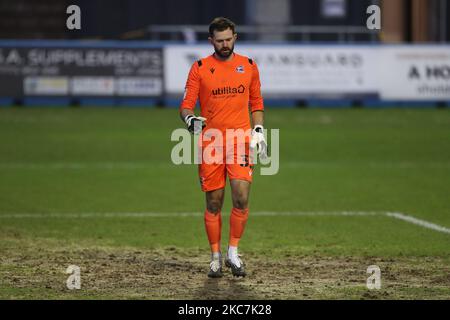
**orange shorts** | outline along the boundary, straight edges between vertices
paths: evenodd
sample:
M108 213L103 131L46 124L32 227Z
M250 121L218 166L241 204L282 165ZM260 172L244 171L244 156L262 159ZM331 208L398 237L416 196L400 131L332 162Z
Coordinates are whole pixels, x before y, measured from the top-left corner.
M198 168L201 187L202 191L206 192L224 188L226 183L227 174L230 180L238 179L252 182L253 167L254 167L250 157L249 144L247 143L238 150L237 145L234 145L234 149L227 150L226 146L220 147L216 147L213 152L208 152L206 155L202 147L202 152L203 156L202 161ZM212 157L208 155L210 153Z

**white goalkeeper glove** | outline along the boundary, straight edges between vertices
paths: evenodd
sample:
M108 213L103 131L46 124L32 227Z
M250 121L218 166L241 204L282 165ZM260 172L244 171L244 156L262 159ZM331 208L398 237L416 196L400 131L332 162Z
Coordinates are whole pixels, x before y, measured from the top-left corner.
M264 133L264 129L262 125L256 125L252 131L251 134L250 148L253 149L257 148L256 150L259 155L260 159L264 159L267 158L267 144L265 140Z
M193 115L187 115L184 120L187 126L187 128L191 133L196 134L200 134L202 130L206 125L206 118Z

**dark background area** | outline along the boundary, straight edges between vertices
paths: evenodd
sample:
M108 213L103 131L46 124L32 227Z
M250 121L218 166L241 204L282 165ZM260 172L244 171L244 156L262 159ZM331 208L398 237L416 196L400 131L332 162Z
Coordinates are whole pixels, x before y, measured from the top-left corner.
M183 0L73 0L69 1L53 0L0 0L0 38L13 39L68 39L86 38L119 39L127 32L144 28L150 25L178 25L182 24L201 25L207 25L215 16L227 16L239 25L251 25L252 7L248 1L236 0L220 1L198 0L187 1ZM365 25L365 8L373 2L369 0L350 0L346 2L347 11L345 17L339 18L328 18L321 16L321 1L299 0L290 0L290 25ZM65 22L67 17L66 8L72 4L80 6L82 13L82 29L78 31L70 31L65 28Z
M371 3L382 6L382 18L384 34L379 40L386 42L418 42L449 41L450 37L449 24L450 4L441 0L342 0L345 7L345 15L338 17L324 16L322 8L325 2L334 0L283 0L267 2L269 0L234 0L220 1L198 0L59 0L0 0L0 39L87 39L182 40L181 31L163 34L156 39L146 31L148 26L187 25L207 25L215 16L227 16L239 26L314 26L355 26L364 27L367 18L366 9ZM66 27L67 14L65 9L73 3L81 8L82 18L82 29L69 31ZM313 41L337 41L336 34L313 34L307 38ZM361 41L374 40L369 34L356 34L349 38L352 41ZM240 33L240 40L262 40L250 34ZM281 40L305 40L300 35L288 34ZM285 14L281 13L283 7L288 8ZM205 34L201 34L198 39L204 39ZM442 30L447 30L444 36Z

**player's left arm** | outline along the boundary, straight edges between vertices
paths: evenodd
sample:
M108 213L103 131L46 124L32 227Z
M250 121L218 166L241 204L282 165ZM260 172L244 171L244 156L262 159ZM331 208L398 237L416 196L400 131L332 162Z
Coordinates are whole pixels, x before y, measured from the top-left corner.
M255 110L257 111L253 111L251 115L252 115L252 120L253 128L255 128L257 126L263 126L264 124L264 111L260 110Z
M261 86L258 67L253 61L252 66L252 78L249 91L250 93L249 102L250 100L250 112L251 110L253 128L252 133L252 138L250 144L251 149L257 148L257 152L260 156L260 158L265 158L267 155L267 144L265 140L264 133L264 108L263 99L261 93Z
M254 61L250 60L252 68L252 76L249 91L249 97L250 109L252 116L253 126L258 125L263 125L262 121L264 117L263 115L264 107L263 99L261 93L261 85L259 71L257 66Z

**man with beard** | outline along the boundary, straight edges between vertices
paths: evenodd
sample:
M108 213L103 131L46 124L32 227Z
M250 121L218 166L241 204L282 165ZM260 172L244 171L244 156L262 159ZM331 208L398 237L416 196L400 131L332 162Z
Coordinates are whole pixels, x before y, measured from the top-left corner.
M221 217L227 174L230 181L233 208L230 217L229 244L224 264L231 269L233 276L245 276L244 264L238 255L238 243L243 234L249 212L248 204L253 165L251 153L255 148L260 157L265 157L267 148L263 131L264 107L260 89L259 71L255 62L250 58L234 53L234 46L237 36L234 23L226 18L220 17L214 19L209 27L209 41L215 49L213 54L197 61L192 65L186 84L184 97L180 107L180 116L187 126L188 130L194 134L200 134L200 148L203 157L198 169L202 191L206 194L206 209L204 213L204 222L211 250L211 261L208 277L222 277L221 232ZM200 102L200 117L193 114L198 98ZM227 136L231 129L236 136ZM207 150L213 150L208 158ZM222 134L219 139L217 133Z

